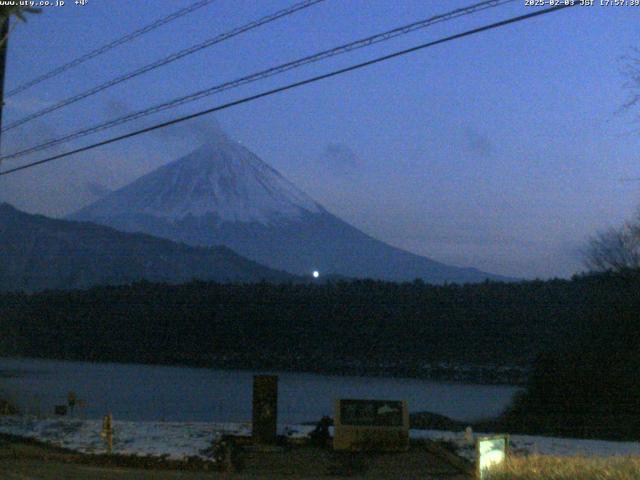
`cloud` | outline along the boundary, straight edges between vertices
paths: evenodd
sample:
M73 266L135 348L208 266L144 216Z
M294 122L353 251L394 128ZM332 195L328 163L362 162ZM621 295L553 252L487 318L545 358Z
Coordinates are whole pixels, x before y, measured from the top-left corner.
M176 140L187 141L194 144L202 144L209 143L216 138L222 136L227 137L227 135L216 118L210 115L190 120L174 125L156 130L155 133L159 139L172 141Z
M87 181L86 184L86 190L93 196L97 199L101 198L109 194L112 190L100 183L95 181Z
M464 132L464 145L468 152L474 155L485 157L492 157L496 150L496 148L490 137L472 127L467 127Z
M59 133L51 121L44 120L36 120L10 130L2 134L2 153L6 155L32 147L41 144L58 137ZM47 156L52 153L58 153L63 146L59 146L29 155L38 157ZM17 159L6 161L12 163L21 162Z
M195 144L203 144L211 141L212 136L226 135L216 118L212 115L205 116L196 118L173 125L155 130L150 134L160 141L184 141ZM173 110L169 110L162 116L153 115L139 119L124 123L118 128L127 132L154 125L175 118L176 114ZM112 98L104 105L104 112L107 120L111 120L127 116L136 112L138 110L120 99Z
M52 101L46 101L32 96L27 97L11 97L6 99L4 108L12 114L16 114L17 118L39 111L52 105Z
M105 104L104 110L108 119L113 119L124 116L134 112L132 107L120 99L110 98Z
M112 182L111 165L114 161L118 166L124 162L115 150L109 151L90 151L64 158L6 176L0 177L0 201L6 201L25 211L53 216L63 216L96 199L97 195L104 196L108 184ZM3 134L2 149L5 154L10 154L45 142L60 136L61 131L53 122L46 120L37 120ZM24 165L69 150L70 144L60 144L55 147L37 152L15 159L8 159L2 163L2 170ZM135 159L134 154L130 154L131 147L127 147L127 155Z
M353 173L362 163L359 157L351 148L344 144L340 143L330 143L325 146L323 153L323 159L326 166L334 173L342 175Z
M199 145L209 143L217 137L223 136L228 137L214 115L209 114L173 125L154 130L148 134L159 142L164 143L170 142L171 146L178 144L187 145ZM176 113L172 109L160 115L152 115L124 123L115 129L121 133L128 132L155 125L176 118ZM137 111L131 105L119 98L110 98L104 105L103 109L106 120L112 120L133 114Z

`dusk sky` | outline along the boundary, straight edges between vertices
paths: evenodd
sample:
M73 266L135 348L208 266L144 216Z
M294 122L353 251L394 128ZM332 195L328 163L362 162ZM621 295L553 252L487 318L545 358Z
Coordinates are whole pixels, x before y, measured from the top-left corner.
M572 8L427 49L337 77L226 110L200 119L0 178L0 199L29 212L62 217L140 176L197 148L218 127L243 144L333 213L371 235L390 244L453 265L474 267L490 272L524 278L567 277L583 269L580 251L591 234L630 218L640 203L640 181L622 181L640 177L640 135L635 112L617 113L628 97L620 57L631 54L640 37L640 7L594 7ZM328 0L124 83L3 134L1 151L5 154L143 108L353 40L475 3L470 0ZM9 41L5 91L193 2L160 0L90 0L82 8L67 0L65 7L50 7L15 27ZM119 75L292 4L294 0L220 0L5 101L3 125ZM532 11L521 1L441 24L176 108L16 161L5 161L4 169L179 116L465 30Z

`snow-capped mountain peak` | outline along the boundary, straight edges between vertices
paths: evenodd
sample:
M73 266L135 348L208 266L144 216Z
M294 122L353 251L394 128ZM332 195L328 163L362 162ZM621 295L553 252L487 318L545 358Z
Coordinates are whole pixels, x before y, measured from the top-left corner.
M256 222L267 225L274 221L294 219L306 212L319 213L323 211L322 207L243 146L221 134L212 138L210 143L202 146L187 155L148 174L90 206L92 215L106 218L135 213L176 221L189 217L199 217L212 215L220 222Z

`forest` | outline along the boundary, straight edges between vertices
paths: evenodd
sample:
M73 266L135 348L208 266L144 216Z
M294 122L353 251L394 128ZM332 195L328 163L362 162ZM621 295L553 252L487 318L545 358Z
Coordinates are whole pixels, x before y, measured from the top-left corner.
M484 364L498 366L528 366L542 351L553 351L565 343L564 338L584 329L592 313L592 302L606 301L597 297L606 287L601 275L562 280L434 286L418 282L400 284L368 280L319 284L225 284L194 282L177 286L142 282L127 286L98 287L87 290L53 291L36 294L0 294L3 355L85 360L195 365L243 368L290 368L295 370L334 371L359 369L371 373L384 366L405 375L420 376L421 365L428 363Z
M640 363L640 272L634 271L591 274L560 280L432 286L419 281L402 284L368 280L331 282L323 284L226 284L195 282L176 286L141 282L126 286L98 287L86 290L44 292L35 294L9 293L0 295L0 327L4 333L0 340L1 355L77 360L146 363L268 370L288 370L324 373L408 376L452 380L515 383L526 380L527 387L500 422L508 430L583 436L629 437L640 432L640 374L637 367ZM490 365L482 378L456 377L448 365ZM497 375L500 366L532 369L527 379Z

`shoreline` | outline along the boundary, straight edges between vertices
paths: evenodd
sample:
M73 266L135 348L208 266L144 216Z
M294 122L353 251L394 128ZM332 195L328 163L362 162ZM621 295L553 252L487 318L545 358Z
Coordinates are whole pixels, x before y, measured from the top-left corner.
M529 369L525 367L513 366L491 366L475 364L451 363L446 366L438 366L446 362L434 362L436 367L417 368L401 366L351 366L340 365L317 367L293 366L289 364L273 364L266 366L253 361L224 361L211 363L182 361L157 363L110 359L100 360L90 359L35 357L0 357L0 361L5 360L30 361L52 361L102 364L131 365L219 370L235 372L279 372L293 374L303 374L344 377L366 377L423 380L441 383L496 386L522 387L526 385ZM34 370L0 369L0 378L17 378L28 375L47 373L42 371Z

